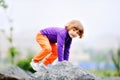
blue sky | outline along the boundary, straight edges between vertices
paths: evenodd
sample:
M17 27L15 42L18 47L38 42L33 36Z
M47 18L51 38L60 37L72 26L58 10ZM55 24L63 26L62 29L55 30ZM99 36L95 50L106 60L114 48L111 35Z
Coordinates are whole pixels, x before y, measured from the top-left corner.
M21 36L24 35L23 39L24 38L27 36L28 38L33 39L33 38L37 32L38 31L42 28L53 26L64 27L64 24L73 19L77 19L81 21L83 24L85 29L85 33L84 38L80 41L88 45L95 46L96 46L96 44L103 46L100 44L103 43L105 44L107 41L109 45L110 46L114 44L116 45L118 43L115 43L116 41L120 36L120 12L120 0L5 0L9 7L8 8L6 11L6 12L2 9L0 7L0 29L4 29L8 30L9 26L9 23L6 18L6 15L8 15L13 21L12 25L14 26L15 32L14 32L16 36L21 35Z

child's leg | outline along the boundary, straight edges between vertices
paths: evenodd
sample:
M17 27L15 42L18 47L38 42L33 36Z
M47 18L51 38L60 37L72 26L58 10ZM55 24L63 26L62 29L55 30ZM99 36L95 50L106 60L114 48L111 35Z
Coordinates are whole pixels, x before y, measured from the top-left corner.
M47 67L49 65L47 64L52 64L54 60L58 57L57 51L57 47L56 44L51 43L50 46L51 44L52 49L52 53L48 56L45 58L44 63Z
M42 60L52 51L49 40L48 39L45 35L43 35L40 33L38 33L36 37L36 41L38 42L42 49L37 55L35 55L34 59L33 57L34 62L38 62Z

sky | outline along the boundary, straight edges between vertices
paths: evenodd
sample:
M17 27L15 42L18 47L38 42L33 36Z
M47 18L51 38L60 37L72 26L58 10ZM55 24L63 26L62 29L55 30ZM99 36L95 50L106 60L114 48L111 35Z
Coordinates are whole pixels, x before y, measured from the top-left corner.
M120 15L120 0L5 0L8 5L8 9L6 10L2 10L4 9L0 8L0 29L5 29L7 32L11 24L14 28L14 32L16 39L17 37L16 41L19 40L21 40L21 42L25 41L23 42L29 45L31 41L34 42L30 44L34 44L35 39L34 37L39 30L43 28L54 26L59 27L64 27L64 24L73 19L77 19L81 21L84 27L85 31L84 38L80 40L80 44L85 44L86 46L98 48L105 48L109 46L114 47L112 46L118 47L118 43L120 39ZM14 21L10 24L6 16L7 16ZM75 41L78 40L77 38Z

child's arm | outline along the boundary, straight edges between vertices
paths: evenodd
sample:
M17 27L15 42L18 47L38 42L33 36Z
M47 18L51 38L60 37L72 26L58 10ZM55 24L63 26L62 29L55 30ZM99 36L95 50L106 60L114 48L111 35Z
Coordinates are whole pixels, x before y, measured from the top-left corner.
M57 44L58 56L58 61L60 61L60 62L64 60L64 59L63 56L64 58L63 53L63 48L65 41L65 36L63 35L64 34L60 32L57 37Z
M69 39L69 40L65 42L64 55L64 60L68 61L69 57L69 52L70 54L69 50L70 52L70 48L72 41L72 39Z

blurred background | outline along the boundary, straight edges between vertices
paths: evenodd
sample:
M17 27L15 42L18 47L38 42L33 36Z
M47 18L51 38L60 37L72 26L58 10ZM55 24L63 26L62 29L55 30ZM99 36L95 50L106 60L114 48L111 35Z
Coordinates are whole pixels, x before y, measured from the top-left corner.
M46 0L0 0L0 70L1 70L11 65L16 65L26 70L31 70L29 63L33 56L39 52L40 48L36 41L35 42L35 37L39 30L48 27L64 27L64 24L73 19L77 19L81 21L84 26L85 31L84 38L82 39L77 39L79 38L74 39L71 47L70 62L78 66L88 70L94 74L102 77L111 76L120 76L120 23L120 1L118 0L50 0L52 1Z

